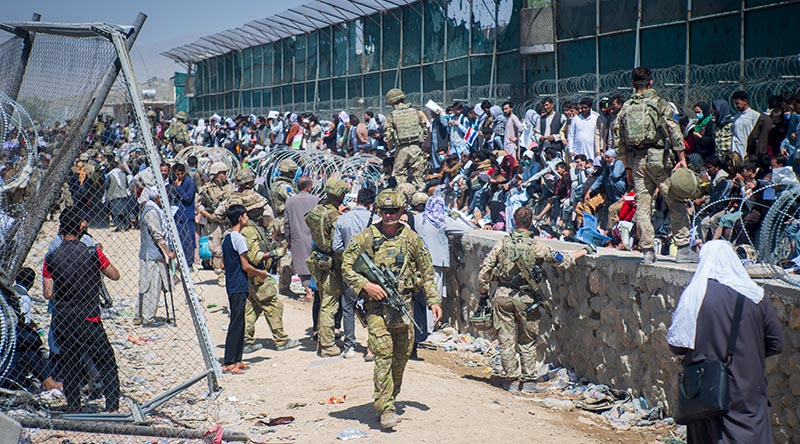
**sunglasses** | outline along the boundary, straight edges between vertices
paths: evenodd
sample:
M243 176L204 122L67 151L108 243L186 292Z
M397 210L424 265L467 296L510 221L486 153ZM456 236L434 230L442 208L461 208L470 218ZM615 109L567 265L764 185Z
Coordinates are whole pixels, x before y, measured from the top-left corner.
M385 208L381 209L381 211L382 213L390 215L398 213L401 210L398 208Z

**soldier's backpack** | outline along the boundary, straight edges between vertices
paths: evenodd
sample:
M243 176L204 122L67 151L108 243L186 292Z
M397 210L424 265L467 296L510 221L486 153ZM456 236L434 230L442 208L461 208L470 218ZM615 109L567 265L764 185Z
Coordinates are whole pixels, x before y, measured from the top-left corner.
M396 130L396 142L400 144L418 144L422 142L422 134L418 112L414 109L410 107L398 109L392 112Z
M620 136L625 145L632 147L645 147L653 145L661 139L663 123L663 118L659 111L659 98L655 96L645 98L634 96L626 104L626 113L620 124Z
M310 231L312 239L318 250L328 253L332 252L332 233L329 232L327 228L327 216L330 209L323 205L318 205L313 208L305 215L304 219Z

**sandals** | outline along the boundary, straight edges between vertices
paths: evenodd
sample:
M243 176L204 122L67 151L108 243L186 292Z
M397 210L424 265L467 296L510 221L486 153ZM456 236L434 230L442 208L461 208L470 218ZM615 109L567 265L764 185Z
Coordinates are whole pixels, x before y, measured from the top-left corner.
M236 368L243 370L245 370L251 368L251 366L245 363L240 361L235 364Z
M224 366L222 367L223 373L238 374L244 374L243 370L237 367L237 364L232 364L230 365Z

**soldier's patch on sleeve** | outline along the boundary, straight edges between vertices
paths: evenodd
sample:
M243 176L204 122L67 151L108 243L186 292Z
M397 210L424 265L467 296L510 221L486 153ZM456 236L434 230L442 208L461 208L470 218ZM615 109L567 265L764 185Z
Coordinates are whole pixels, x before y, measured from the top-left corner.
M553 251L552 254L552 256L556 263L557 262L561 263L564 259L564 258L563 254L559 251Z
M286 189L287 193L293 193L293 190L291 186L287 186Z

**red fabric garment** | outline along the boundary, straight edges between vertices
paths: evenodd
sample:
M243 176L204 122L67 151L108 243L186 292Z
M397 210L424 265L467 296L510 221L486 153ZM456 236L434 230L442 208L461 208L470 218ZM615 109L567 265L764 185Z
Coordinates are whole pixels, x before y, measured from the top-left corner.
M630 191L623 196L623 203L619 215L619 220L628 222L632 221L635 214L636 209L634 197L634 191Z

